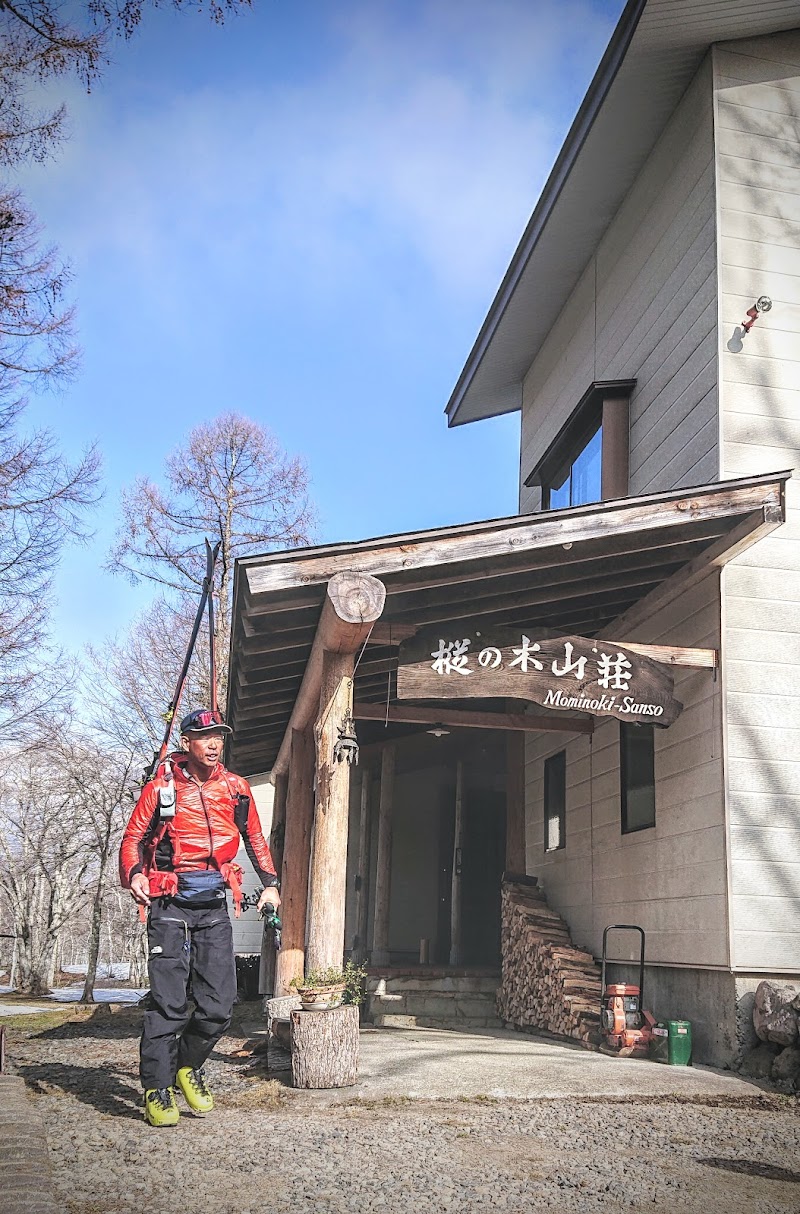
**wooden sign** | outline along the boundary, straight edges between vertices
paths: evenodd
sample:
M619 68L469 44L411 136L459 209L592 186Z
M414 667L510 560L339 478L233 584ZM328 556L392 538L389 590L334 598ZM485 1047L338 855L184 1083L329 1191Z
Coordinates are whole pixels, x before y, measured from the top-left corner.
M507 697L530 701L551 709L614 717L624 722L668 726L679 716L683 705L674 698L672 668L613 642L570 636L555 636L542 632L491 628L465 629L463 623L451 629L445 626L423 632L400 645L397 684L397 699L446 699Z

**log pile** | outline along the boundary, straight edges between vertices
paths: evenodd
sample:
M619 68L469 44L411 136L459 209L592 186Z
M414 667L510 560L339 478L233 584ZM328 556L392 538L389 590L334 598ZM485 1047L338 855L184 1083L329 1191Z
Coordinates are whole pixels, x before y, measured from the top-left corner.
M516 1027L542 1030L592 1045L599 1043L600 971L591 954L574 948L566 922L547 905L543 893L529 876L525 882L509 880L502 882L502 976L497 998L499 1017Z

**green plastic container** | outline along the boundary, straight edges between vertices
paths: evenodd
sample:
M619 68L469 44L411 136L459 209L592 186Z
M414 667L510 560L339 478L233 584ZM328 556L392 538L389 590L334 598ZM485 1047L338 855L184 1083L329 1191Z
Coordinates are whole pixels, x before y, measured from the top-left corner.
M650 1050L650 1059L670 1065L691 1065L692 1044L691 1023L684 1020L659 1021L654 1027Z

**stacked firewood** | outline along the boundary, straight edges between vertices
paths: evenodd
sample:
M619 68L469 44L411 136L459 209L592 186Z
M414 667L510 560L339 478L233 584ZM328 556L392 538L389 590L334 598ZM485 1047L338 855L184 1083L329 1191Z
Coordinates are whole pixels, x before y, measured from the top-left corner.
M519 1028L536 1028L591 1044L598 1043L599 1015L601 995L600 972L591 954L573 947L567 925L557 913L548 907L542 892L532 877L524 882L504 881L502 895L502 976L497 998L499 1017Z

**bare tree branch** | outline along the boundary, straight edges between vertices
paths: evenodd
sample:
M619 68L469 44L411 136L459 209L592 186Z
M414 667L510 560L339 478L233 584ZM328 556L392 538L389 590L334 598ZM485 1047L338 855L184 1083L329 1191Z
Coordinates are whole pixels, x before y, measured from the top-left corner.
M221 675L220 704L225 704L225 669L230 633L230 604L234 559L247 554L309 544L315 524L315 513L308 496L308 472L302 459L288 456L268 429L232 411L193 429L183 445L166 460L163 489L142 478L122 494L122 518L107 567L135 582L145 579L172 593L159 610L174 610L174 628L180 628L178 648L182 655L187 635L186 619L192 617L186 596L195 596L205 574L205 538L221 540L215 607L217 668ZM207 686L208 676L197 671L195 687ZM153 669L161 656L153 652Z

